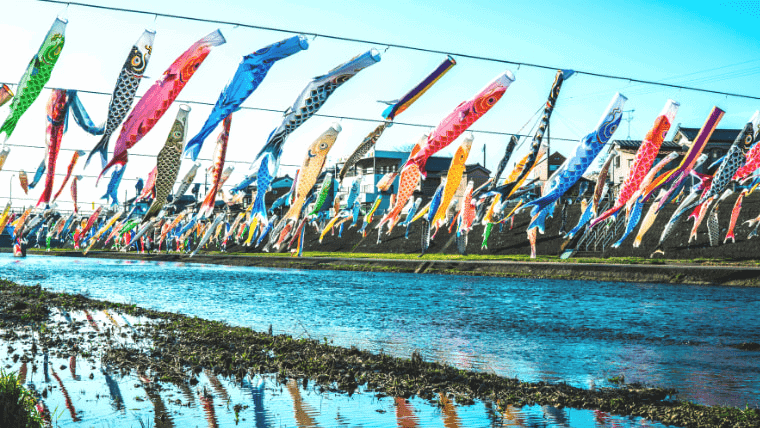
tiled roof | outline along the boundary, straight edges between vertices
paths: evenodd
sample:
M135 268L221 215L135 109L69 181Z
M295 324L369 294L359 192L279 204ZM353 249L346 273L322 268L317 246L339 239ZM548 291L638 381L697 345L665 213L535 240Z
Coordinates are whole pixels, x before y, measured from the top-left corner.
M743 130L739 129L716 129L713 133L709 141L715 143L733 143L737 136ZM684 134L682 135L690 141L694 141L700 130L700 128L692 128L680 127L676 131Z
M557 151L555 151L555 152L551 154L550 159L553 162L564 162L566 159L567 158Z
M274 188L283 187L290 187L292 183L292 179L289 175L285 175L285 176L276 177L272 182L270 185L274 190ZM255 187L256 183L255 181L252 186Z
M613 140L613 144L622 149L631 150L636 150L641 146L642 142L641 140ZM672 141L664 141L661 146L661 150L680 150L682 149L681 145Z

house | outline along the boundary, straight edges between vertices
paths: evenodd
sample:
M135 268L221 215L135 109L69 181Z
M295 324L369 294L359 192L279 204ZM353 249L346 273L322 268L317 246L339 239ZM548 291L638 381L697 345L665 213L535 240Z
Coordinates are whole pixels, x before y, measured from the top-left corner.
M288 175L276 177L270 185L270 191L265 196L265 204L268 208L275 201L290 190L293 184L294 179ZM245 191L249 194L246 195L247 201L244 205L246 206L252 202L252 192L248 193L249 189L256 190L256 185L255 184Z
M740 133L742 132L742 129L716 129L711 136L702 153L709 155L705 164L710 164L724 155ZM699 133L700 128L691 128L683 127L679 124L676 129L675 134L673 138L673 142L679 144L684 147L684 151L689 147Z
M293 178L287 175L274 178L270 185L271 189L265 196L265 206L270 207L272 203L284 194L288 192L292 186L293 182ZM242 206L248 207L253 201L253 196L257 190L257 183L255 181L244 190L245 194Z
M379 150L372 150L356 163L352 170L348 172L340 190L341 195L347 194L354 177L361 177L360 194L358 200L365 208L371 206L380 193L377 189L377 184L385 174L399 171L410 154L406 152ZM446 174L452 158L431 156L426 163L427 178L421 182L420 190L414 194L426 198L431 198L442 179ZM381 212L390 206L390 195L398 192L399 177L397 176L387 191L382 193L384 197L376 212Z
M347 195L354 177L360 177L361 181L359 200L365 208L371 207L378 195L384 196L378 208L380 213L390 206L390 195L397 193L399 184L399 175L395 178L388 190L384 192L378 192L377 183L388 173L399 172L409 155L407 152L378 150L372 150L353 167L346 175L339 193L343 197ZM425 166L427 176L420 184L413 197L421 197L426 200L431 198L443 179L447 174L452 158L448 157L430 156ZM476 163L465 166L462 182L454 198L461 197L469 180L473 180L475 188L483 184L489 178L491 171Z
M490 177L491 171L477 163L473 164L465 165L465 170L462 179L463 186L459 186L463 193L468 181L473 181L474 189L476 189L483 185ZM458 192L455 196L456 199L463 195Z
M560 154L557 150L548 157L548 162L545 158L539 159L528 178L529 181L535 179L538 186L542 186L549 178L565 161L566 157Z
M642 142L641 140L613 140L612 143L619 154L611 168L610 173L614 186L618 188L624 181L629 173L637 152ZM726 153L742 130L738 129L716 129L703 149L702 153L708 155L707 159L696 171L704 174L707 168ZM683 127L679 124L671 141L664 141L653 165L670 153L675 152L685 154L700 131L700 128ZM675 167L683 160L681 155L663 169L667 170Z
M618 154L610 167L609 176L614 187L619 187L625 180L629 174L637 153L642 143L642 140L613 140L611 143ZM661 146L657 156L652 165L654 165L660 160L672 152L685 153L685 148L676 142L670 141L664 141ZM665 167L665 170L673 168L680 162L680 158L676 158L673 162Z

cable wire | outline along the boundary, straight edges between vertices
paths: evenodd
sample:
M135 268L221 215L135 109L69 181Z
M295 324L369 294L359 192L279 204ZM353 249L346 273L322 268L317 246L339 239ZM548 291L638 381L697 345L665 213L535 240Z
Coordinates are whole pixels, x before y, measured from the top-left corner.
M191 21L226 25L291 34L304 34L339 41L363 43L421 52L454 56L464 58L522 66L550 70L563 69L558 67L491 57L445 51L416 46L382 42L320 33L249 24L239 22L218 20L180 15L117 7L97 5L85 3L56 0L37 0L41 2L70 6L71 5L111 11L150 15ZM677 89L701 92L747 99L760 100L760 96L733 93L679 85L615 75L579 70L574 70L575 73L594 77L628 81L632 83L655 85Z
M386 122L386 119L377 119L316 113L312 116L318 117L365 122L378 123ZM475 133L491 135L525 137L529 136L517 133L516 134L498 131L473 129L468 131ZM284 114L285 110L281 110L259 107L250 107L240 106L239 110L248 110L270 112ZM428 128L434 128L435 125L406 122L399 122L393 121L394 125L415 127ZM181 100L179 99L174 101L180 103L213 106L216 104L203 101L189 100ZM111 97L112 93L108 92L77 89L72 89L78 92L96 95L102 95ZM575 141L577 139L556 137L555 140L566 141ZM17 84L6 81L0 81L0 84L6 84L10 86L16 86ZM57 89L47 86L43 89ZM235 161L242 163L251 163L249 162ZM143 98L139 95L134 98ZM202 160L212 160L210 159L199 159ZM23 146L26 147L35 147L33 146ZM145 156L153 156L151 155L142 155ZM132 152L128 155L132 156Z

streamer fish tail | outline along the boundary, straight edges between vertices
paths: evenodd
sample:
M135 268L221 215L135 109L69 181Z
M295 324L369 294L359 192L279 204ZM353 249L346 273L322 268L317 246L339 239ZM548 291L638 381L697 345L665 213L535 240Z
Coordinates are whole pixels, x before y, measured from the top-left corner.
M653 202L643 220L642 225L637 236L636 237L633 244L634 248L638 248L640 246L644 236L651 226L656 218L657 214L656 203Z
M742 207L742 203L745 192L741 192L738 197L732 209L731 217L728 230L723 242L726 243L728 239L732 239L732 243L735 243L735 237L734 230Z
M719 241L719 235L718 212L718 204L716 204L709 215L707 223L708 231L709 242L711 247L718 246L720 242Z
M431 240L431 227L430 223L426 218L422 218L421 223L422 221L421 228L422 228L421 233L421 252L419 257L422 257L429 248Z
M747 239L750 239L758 234L758 230L760 227L760 216L759 216L755 218L744 222L744 224L746 224L750 227L754 226L753 230L749 233Z
M578 224L564 237L568 240L573 239L588 222L592 218L593 214L593 208L592 204L587 204L586 208L583 211L581 216L579 219Z
M639 220L641 219L641 215L643 207L643 203L639 197L634 204L629 215L628 220L625 231L622 237L616 242L612 246L612 248L619 248L625 240L633 231L638 224Z
M708 211L710 201L706 201L696 207L694 211L689 217L694 219L694 223L691 232L690 231L689 243L697 239L697 231L703 220Z

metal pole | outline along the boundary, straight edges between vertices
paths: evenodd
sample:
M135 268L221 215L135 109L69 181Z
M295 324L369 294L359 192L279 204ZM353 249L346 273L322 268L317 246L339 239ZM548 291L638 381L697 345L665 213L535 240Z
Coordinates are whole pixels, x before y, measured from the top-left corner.
M12 174L9 183L9 202L12 202L12 183L14 176L15 178L15 174L16 173Z
M369 202L372 203L376 197L376 193L375 193L377 190L376 186L377 182L376 173L377 175L376 164L376 148L373 148L373 168L371 181L372 189L372 196Z
M550 127L550 122L547 122L547 126L546 130L547 136L546 142L547 142L547 162L548 164L548 160L552 153L551 152L551 146ZM548 171L548 167L547 165L547 169Z
M484 169L487 169L486 164L486 144L484 144L483 147L483 165Z
M635 111L635 109L630 109L632 110L624 111L623 112L623 113L627 113L627 117L624 119L622 120L626 120L628 123L628 132L627 139L630 140L630 124L633 119L633 114Z
M550 159L552 154L551 151L550 125L550 122L547 122L546 131L547 136L546 140L547 146L547 164L546 169L547 173L546 175L546 179L542 185L552 176L551 163Z

